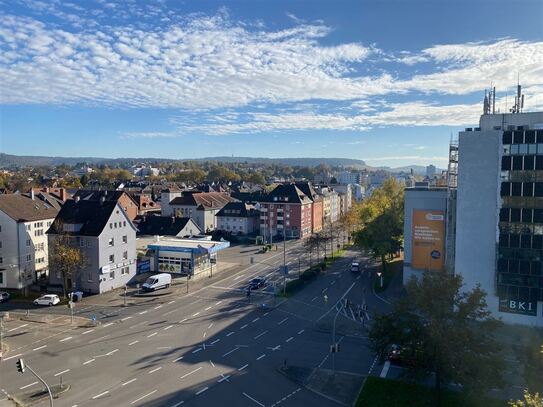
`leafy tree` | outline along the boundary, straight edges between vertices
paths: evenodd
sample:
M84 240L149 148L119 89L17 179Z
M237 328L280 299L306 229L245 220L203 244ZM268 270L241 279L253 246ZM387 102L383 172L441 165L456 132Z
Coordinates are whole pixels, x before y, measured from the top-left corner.
M523 376L529 392L541 391L542 387L543 357L543 348L541 335L538 335L536 331L531 331L527 339L525 347L524 345L516 349L518 358L522 363L523 367Z
M246 181L256 184L264 185L266 184L266 180L264 176L260 173L259 172L255 172L246 177Z
M398 251L402 244L403 240L403 230L404 196L403 186L394 179L388 179L382 186L374 191L370 198L364 201L357 212L360 218L361 228L355 235L355 242L363 248L371 250L374 256L381 259L383 271L386 269L386 257Z
M509 404L510 407L543 407L543 396L538 393L530 394L526 389L524 392L524 400L510 401Z
M73 288L73 285L77 278L77 273L84 264L85 260L83 253L77 246L73 244L74 239L67 235L56 235L49 248L49 255L50 267L53 272L59 271L63 280L63 286L64 296L67 297L68 292ZM62 230L62 226L58 223L55 227L56 230ZM69 287L68 280L71 280L72 286Z
M89 182L89 178L88 175L84 174L80 177L80 182L82 186L83 187L87 186Z
M501 385L502 360L497 355L500 349L492 334L501 323L490 316L485 299L486 294L479 286L467 292L463 290L462 276L433 271L425 273L420 281L414 278L407 285L407 296L396 302L391 313L376 316L369 333L370 346L383 359L393 343L399 345L409 373L414 374L434 374L437 403L440 403L442 386L446 383L459 383L469 396Z

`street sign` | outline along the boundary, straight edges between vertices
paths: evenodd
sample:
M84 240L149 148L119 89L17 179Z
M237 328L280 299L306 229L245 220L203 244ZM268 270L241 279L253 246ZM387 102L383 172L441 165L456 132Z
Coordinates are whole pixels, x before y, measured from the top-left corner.
M74 307L74 303L73 301L69 301L68 303L68 307L69 309L73 309Z
M325 294L323 298L325 303L329 302L328 301L328 296Z

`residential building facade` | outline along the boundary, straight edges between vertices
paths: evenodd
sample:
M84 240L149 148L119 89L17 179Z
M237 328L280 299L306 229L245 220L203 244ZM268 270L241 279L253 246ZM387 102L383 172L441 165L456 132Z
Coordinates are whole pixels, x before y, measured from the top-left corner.
M216 215L216 229L234 235L246 235L256 233L259 231L260 218L260 213L253 204L241 202L228 202Z
M90 201L92 200L97 201L103 200L107 201L118 202L123 210L126 212L130 220L133 221L138 214L138 205L134 200L127 192L120 190L78 190L74 195L74 199L77 198L81 200Z
M58 214L58 209L37 198L32 194L0 194L0 288L23 289L33 284L46 282L49 269L48 252L48 242L45 232Z
M49 246L53 247L57 239L62 239L63 243L80 249L84 259L84 263L80 269L76 271L74 278L68 281L68 290L75 289L85 292L98 294L122 287L128 283L136 274L136 228L119 202L103 198L99 200L82 200L77 197L73 200L68 200L64 205L48 231ZM52 263L49 281L51 286L63 286L63 277Z
M173 215L177 217L191 217L195 222L205 233L209 233L215 230L217 225L216 215L227 203L236 201L227 193L221 192L198 192L186 191L181 196L173 199L169 205L173 211Z
M312 214L311 218L312 224L312 233L316 233L320 232L323 228L323 199L308 181L303 183L296 183L295 185L307 196L312 200Z
M309 197L293 184L280 184L261 200L260 233L267 241L271 241L278 237L281 238L304 238L310 236L312 232L312 205L313 203Z

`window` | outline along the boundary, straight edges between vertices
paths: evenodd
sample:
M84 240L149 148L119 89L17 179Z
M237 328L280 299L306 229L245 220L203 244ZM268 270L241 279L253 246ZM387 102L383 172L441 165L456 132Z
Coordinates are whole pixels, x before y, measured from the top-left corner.
M123 221L123 226L126 227L126 221Z
M115 271L111 271L109 275L110 279L111 280L115 278Z
M523 158L522 156L514 156L516 157L511 157L513 158L512 163L512 169L515 170L522 170Z
M26 256L26 260L29 261L33 260L32 259L32 255L30 254L29 254Z
M114 245L114 238L110 238L108 244L109 247L113 247Z
M543 170L543 155L538 155L537 157L536 155L536 160L535 169L538 170Z
M89 240L87 240L86 245L87 248L90 248L91 246L91 241Z
M85 240L84 238L80 238L80 242L79 243L80 247L84 247L85 245Z
M44 234L44 233L43 229L38 229L34 231L34 235L37 237L38 236L43 236Z
M127 260L128 258L128 253L129 252L125 251L123 253L123 260Z
M528 182L524 183L523 182L523 187L522 196L527 197L532 197L534 192L534 183Z
M503 156L502 159L501 171L507 171L511 170L511 166L512 158L511 156Z
M121 270L121 274L124 275L130 274L129 273L129 267L123 267Z
M524 208L526 209L522 209L522 222L527 223L532 223L532 214L533 210L532 209L528 209Z
M110 263L114 263L115 259L114 261L114 254L111 254L109 257L109 261Z
M514 182L512 183L511 184L511 196L521 196L522 184L523 183L518 182Z
M93 280L93 276L91 272L87 273L87 280L88 282L92 282Z
M110 229L114 228L113 227L113 223L110 223Z
M29 239L26 240L26 245L27 247L31 246L31 240Z
M31 224L27 224L26 226L26 230L29 231L31 230Z
M535 185L535 195L533 196L539 197L543 197L543 183L541 182L536 182Z
M524 170L534 170L535 168L535 155L529 155L524 157Z
M0 264L4 263L3 262L3 257L0 257Z
M127 243L127 235L124 235L122 238L122 242L125 243Z

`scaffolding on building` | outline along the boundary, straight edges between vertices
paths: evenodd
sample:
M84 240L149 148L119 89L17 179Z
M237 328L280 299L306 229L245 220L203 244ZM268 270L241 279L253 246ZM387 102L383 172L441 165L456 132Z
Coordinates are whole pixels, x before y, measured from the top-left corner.
M454 274L455 245L456 227L456 205L458 173L458 155L459 151L458 144L458 139L451 135L451 138L449 146L449 157L447 177L447 206L446 229L446 255L445 262L446 268L449 272Z

